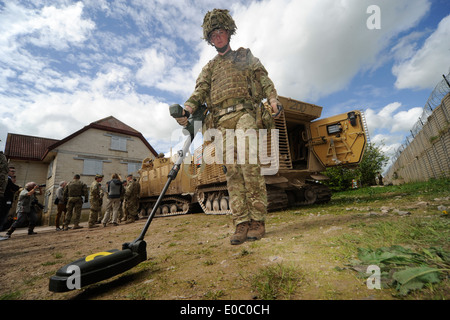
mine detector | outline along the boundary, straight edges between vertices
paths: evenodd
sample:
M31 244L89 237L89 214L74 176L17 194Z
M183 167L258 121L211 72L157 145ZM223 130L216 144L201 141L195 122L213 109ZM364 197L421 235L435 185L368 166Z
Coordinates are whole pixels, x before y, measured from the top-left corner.
M322 172L328 167L339 166L353 167L358 165L362 159L368 139L367 127L363 112L356 110L317 120L321 115L323 107L285 97L278 97L284 111L274 120L278 138L278 153L273 153L272 130L267 136L267 154L271 156L277 154L276 161L277 170L265 176L268 199L268 211L282 210L292 206L308 205L328 202L331 198L331 191L322 181L328 179ZM196 150L189 164L184 163L177 177L170 186L155 216L163 216L203 212L207 214L231 214L225 177L226 165L218 164L206 164L202 159L202 153L213 145L205 143ZM170 157L151 159L144 159L140 173L141 192L140 197L140 213L145 216L150 213L174 163Z

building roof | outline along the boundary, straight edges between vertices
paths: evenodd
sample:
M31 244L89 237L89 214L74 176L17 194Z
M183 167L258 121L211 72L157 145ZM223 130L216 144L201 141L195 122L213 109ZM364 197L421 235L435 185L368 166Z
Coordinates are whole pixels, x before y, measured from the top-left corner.
M117 132L122 132L126 134L134 133L135 135L141 133L136 130L122 122L112 116L109 116L109 117L101 119L90 124L89 126L95 127L103 130L114 131L111 129L113 129Z
M43 155L48 148L50 146L54 144L60 140L39 137L24 135L8 133L5 148L4 154L9 158L23 160L40 161Z
M9 158L24 160L29 160L40 161L44 159L49 152L68 141L89 129L96 129L138 137L156 157L157 153L141 133L112 116L93 122L72 134L61 140L36 137L23 135L8 133L5 149L5 155Z

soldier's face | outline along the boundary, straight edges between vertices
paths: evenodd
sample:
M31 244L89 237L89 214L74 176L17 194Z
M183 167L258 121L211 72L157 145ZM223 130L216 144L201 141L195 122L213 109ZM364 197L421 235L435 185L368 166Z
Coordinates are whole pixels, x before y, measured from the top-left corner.
M216 47L221 48L228 44L228 34L227 30L223 29L217 29L210 34L210 40L212 44Z

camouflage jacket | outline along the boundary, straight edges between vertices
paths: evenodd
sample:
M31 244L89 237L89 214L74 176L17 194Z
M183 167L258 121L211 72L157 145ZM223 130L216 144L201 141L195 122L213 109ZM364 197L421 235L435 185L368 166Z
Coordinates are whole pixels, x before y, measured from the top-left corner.
M71 197L81 197L83 196L86 200L88 196L88 190L87 185L79 180L73 180L65 187L64 192L64 199L67 199Z
M102 199L102 194L101 185L99 182L95 181L93 181L90 187L90 191L89 200L91 203L100 203L100 202Z
M222 56L218 54L204 66L200 74L197 79L194 92L186 102L185 105L191 107L194 112L198 106L206 103L210 112L236 104L250 102L257 105L262 99L277 98L277 93L273 83L268 76L268 73L258 58L254 57L250 49L240 48L235 51L231 50Z
M6 189L8 178L8 170L9 172L8 162L5 155L4 155L2 151L0 151L0 197L3 197L4 193Z
M124 195L125 200L130 200L137 199L139 198L140 190L140 186L138 182L136 181L132 181L131 183L129 182L126 188L125 193L125 197Z

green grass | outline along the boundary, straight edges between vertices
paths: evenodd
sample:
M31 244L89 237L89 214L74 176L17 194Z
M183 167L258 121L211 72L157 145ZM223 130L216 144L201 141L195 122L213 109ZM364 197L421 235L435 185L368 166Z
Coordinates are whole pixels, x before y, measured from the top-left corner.
M257 294L258 299L264 300L289 299L294 295L300 286L303 280L303 277L300 270L294 266L288 266L281 264L277 264L261 268L258 273L251 278L251 287Z
M354 208L367 206L369 202L376 212L380 212L377 208L392 202L391 208L400 209L407 208L420 199L424 201L429 201L430 205L419 209L411 209L412 215L402 218L397 216L391 212L389 216L369 219L362 217L348 226L363 232L360 234L356 233L346 234L341 240L342 245L352 246L356 245L369 247L382 246L388 246L398 244L406 244L412 246L426 246L441 245L445 247L450 246L450 220L434 208L442 201L433 201L437 198L448 198L450 187L450 179L433 180L425 182L410 183L398 186L385 186L377 188L364 188L342 192L333 195L333 199L330 205L336 208L336 212L342 211L342 205L350 205ZM366 213L363 209L362 214Z
M20 291L14 291L16 292L7 293L0 296L0 300L16 300L20 299L20 298L22 294Z
M371 201L385 199L386 197L405 196L420 196L428 198L443 197L448 197L450 188L450 179L443 178L445 179L431 179L425 182L418 182L399 185L394 186L394 185L378 187L367 187L349 190L347 191L333 193L332 203L340 202L343 203L347 202L351 203L358 200L361 201Z
M355 259L360 250L378 250L382 248L401 246L423 254L438 248L446 255L450 255L450 217L437 210L437 206L442 204L449 207L449 197L450 183L448 178L424 182L410 183L398 186L388 186L351 190L333 194L333 200L325 206L327 213L339 216L352 215L352 219L346 222L342 233L317 240L316 245L322 252L345 266ZM448 265L442 265L443 270L447 270L442 275L443 283L424 283L422 290L411 291L410 295L416 298L437 299L448 296L448 269ZM380 213L383 205L391 208L388 214L380 215L368 215L369 211ZM305 212L315 214L322 212L323 208L310 206ZM393 209L411 212L405 216L398 216ZM425 206L416 206L419 201L427 202ZM430 268L426 265L419 268Z
M441 246L446 249L450 249L450 219L438 216L433 218L414 217L410 217L380 221L376 220L371 222L369 221L365 222L353 223L349 226L360 232L351 232L345 233L335 238L326 240L332 242L344 248L347 254L355 252L358 247L365 247L372 248L396 245L405 245L411 247L418 247L420 248L434 246Z

